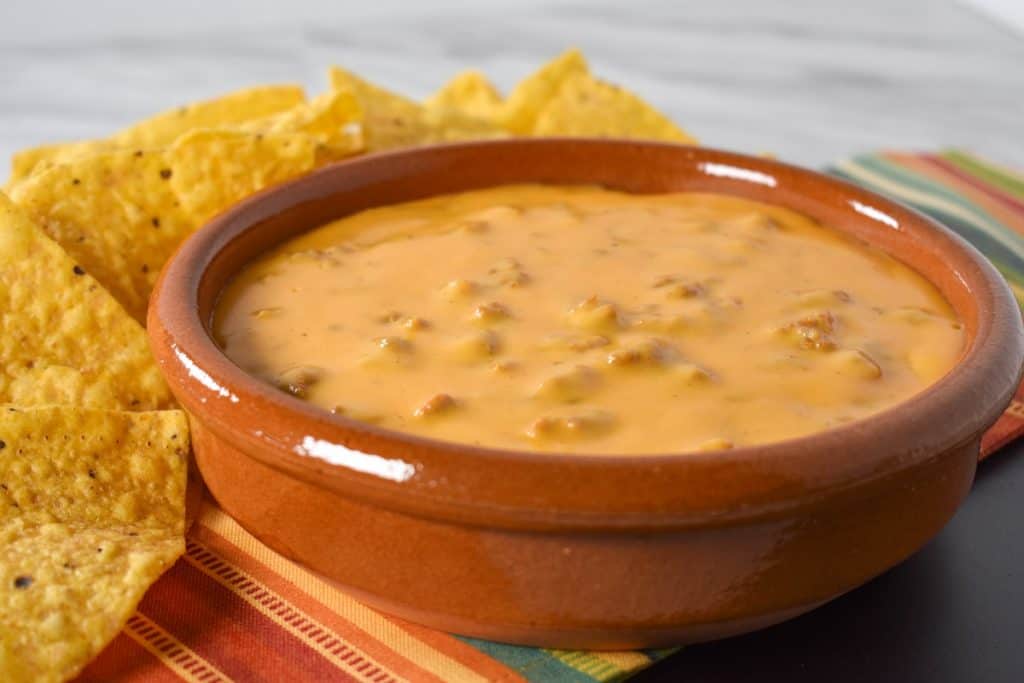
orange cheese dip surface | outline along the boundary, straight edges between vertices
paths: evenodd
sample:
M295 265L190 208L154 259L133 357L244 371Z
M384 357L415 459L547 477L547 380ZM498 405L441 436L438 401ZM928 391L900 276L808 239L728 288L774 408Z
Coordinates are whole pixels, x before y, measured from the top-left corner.
M390 429L446 440L502 448L585 453L663 453L721 449L793 438L867 416L906 399L940 378L956 363L964 344L963 328L940 293L917 273L885 254L790 210L727 196L704 194L629 195L597 187L507 186L374 209L338 220L287 242L246 267L226 288L214 315L215 340L241 368L286 391L333 412Z

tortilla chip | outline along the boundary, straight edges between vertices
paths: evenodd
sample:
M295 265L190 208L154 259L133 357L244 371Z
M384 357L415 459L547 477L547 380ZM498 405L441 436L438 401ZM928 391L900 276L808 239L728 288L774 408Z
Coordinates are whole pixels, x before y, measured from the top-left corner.
M5 548L0 558L0 681L61 681L72 677L120 632L146 590L184 551L185 495L188 437L186 418L182 411L139 413L109 412L59 406L27 409L0 408L0 544Z
M625 89L596 79L585 73L577 73L563 79L556 92L537 114L532 133L539 136L576 136L619 137L693 143L697 141L673 124L671 120Z
M469 70L456 75L436 92L424 103L427 110L433 112L457 111L465 115L486 121L496 121L500 115L503 102L498 90L481 71Z
M380 88L338 67L333 67L330 72L331 85L335 91L355 93L363 112L363 136L367 151L376 151L450 141L504 137L508 134L495 123L456 109L429 109L412 100Z
M164 112L126 128L110 138L111 143L123 147L155 148L167 146L181 135L197 128L229 128L292 109L306 100L302 87L291 85L269 85L249 88L233 92L213 99L192 104Z
M149 350L144 331L94 278L24 215L7 197L0 193L0 401L32 406L49 403L70 403L101 408L147 410L171 406L174 402Z
M184 508L189 441L187 420L182 410L138 412L108 411L69 406L16 407L0 406L0 483L0 521L20 520L26 526L51 523L77 524L87 527L125 527L158 529L177 535L184 534Z
M244 89L216 98L166 111L132 125L106 139L48 145L24 150L15 154L12 160L12 172L6 188L10 191L20 182L34 173L60 163L66 163L82 157L122 148L149 149L167 146L179 136L195 128L206 127L232 127L251 120L263 118L295 107L306 99L301 87L290 85L270 85Z
M439 143L472 140L495 139L509 137L509 133L495 123L466 114L458 110L426 110L424 118L429 129L424 142L429 143Z
M149 295L161 267L184 238L194 230L196 222L181 206L170 182L174 172L164 152L119 150L74 160L34 175L16 187L12 197L45 232L65 249L77 263L105 286L135 319L143 323Z
M83 529L63 524L50 524L24 529L15 524L0 525L0 540L6 549L0 563L0 606L0 679L12 683L62 681L72 678L117 636L147 590L183 551L183 539L154 531L128 532L111 529ZM31 576L32 584L24 589L12 588L25 578Z
M36 147L16 152L12 157L10 177L4 189L9 192L20 182L34 173L44 170L56 164L108 150L112 147L106 140L88 140L78 142L60 143Z
M589 67L582 53L577 49L571 49L554 59L520 82L510 94L501 113L500 123L515 135L528 135L534 132L536 120L542 110L556 94L566 80L573 76L589 74Z
M242 129L247 131L279 134L290 133L300 133L311 136L317 143L316 161L318 165L350 156L364 150L362 130L363 113L357 97L351 92L338 90L323 94L308 102L304 102L289 110L267 118L247 123Z
M332 67L328 73L332 90L353 93L357 99L363 112L363 134L367 150L376 151L394 148L417 146L433 138L430 124L426 121L423 107L417 102L374 85L339 67Z
M198 225L232 204L262 189L312 170L316 162L317 141L309 134L262 134L214 130L197 130L180 137L166 153L173 173L170 181L171 187L180 198L182 206Z
M118 150L80 158L34 175L14 188L13 199L86 270L104 285L134 318L144 323L149 295L162 266L182 241L207 219L238 200L266 187L311 170L319 159L318 135L299 133L262 134L220 130L199 129L180 137L168 150ZM311 130L337 115L332 104L314 115L309 123ZM340 96L324 102L346 102L346 97Z

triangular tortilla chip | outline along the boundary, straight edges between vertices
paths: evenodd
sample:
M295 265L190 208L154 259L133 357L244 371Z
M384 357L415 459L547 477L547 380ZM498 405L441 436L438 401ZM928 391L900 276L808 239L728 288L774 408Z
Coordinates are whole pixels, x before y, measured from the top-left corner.
M357 97L350 91L335 90L321 95L308 102L304 102L276 115L244 124L243 130L274 134L301 134L310 136L317 142L316 157L317 165L344 158L362 151L364 147L363 132L363 112Z
M423 144L432 137L431 127L424 117L423 107L417 102L379 87L339 67L332 67L328 73L332 90L353 93L358 100L363 112L363 134L368 152Z
M206 129L198 129L184 135L167 150L120 150L79 158L37 173L16 186L12 198L88 272L97 278L137 321L144 322L150 293L162 266L185 238L211 216L249 194L313 169L320 151L319 134L293 133L268 134ZM334 117L331 106L323 116ZM322 122L315 115L313 124ZM324 100L329 105L337 100Z
M501 117L501 124L515 135L528 135L533 132L536 120L541 111L556 94L564 81L574 75L589 74L589 68L585 58L578 49L571 49L560 55L517 84L507 98Z
M212 99L169 110L133 125L117 133L110 138L111 142L122 147L157 148L167 146L181 135L197 128L229 128L292 109L305 101L304 91L301 87L293 85L271 85L246 88Z
M620 87L598 80L585 73L576 73L562 80L556 92L537 114L531 134L541 136L576 136L617 137L695 143L696 140L680 129L669 119L632 93Z
M119 150L73 160L34 175L16 187L12 197L45 232L56 241L88 272L99 280L136 320L144 322L149 295L161 267L181 242L196 226L196 220L182 208L171 183L173 168L162 151L137 151Z
M110 150L113 146L106 140L87 140L75 142L59 143L40 146L19 151L12 156L11 165L11 173L4 191L11 192L16 185L36 172L42 171L57 164L81 157L99 153Z
M509 133L495 123L491 121L476 117L456 109L441 110L437 109L429 109L424 111L424 118L429 128L428 138L424 142L435 143L504 138L509 137Z
M129 410L148 410L170 406L174 402L149 350L144 331L94 278L44 233L4 195L0 193L0 401L29 405L64 403Z
M492 122L497 120L503 104L502 97L497 89L481 71L469 70L456 75L423 103L427 110L435 112L458 111L465 115Z
M251 120L263 118L292 108L304 101L305 97L301 87L290 85L269 85L243 89L215 98L166 111L132 125L105 139L47 145L20 151L12 158L12 171L7 186L9 192L18 183L32 174L59 163L65 163L81 157L123 148L150 149L167 146L179 136L195 128L210 127L232 127Z
M455 109L428 109L417 102L374 85L339 67L333 67L329 74L332 90L339 92L351 92L356 96L363 111L363 135L367 151L377 151L451 141L504 137L507 133L494 123Z
M110 412L60 406L26 409L0 408L0 544L5 550L0 556L0 681L63 681L72 677L118 634L148 587L167 569L184 550L185 496L188 443L187 419L181 411L138 413Z
M205 129L193 131L179 138L166 153L173 173L169 183L196 224L200 224L228 206L268 186L279 183L312 170L316 162L317 143L313 136L304 134L263 134Z

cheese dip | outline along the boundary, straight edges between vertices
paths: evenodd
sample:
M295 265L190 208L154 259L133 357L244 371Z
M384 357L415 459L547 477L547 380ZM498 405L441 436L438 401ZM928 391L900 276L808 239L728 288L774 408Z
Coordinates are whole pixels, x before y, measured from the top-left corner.
M883 253L792 211L729 196L706 194L630 195L598 188L524 185L496 188L373 209L334 222L289 241L247 266L225 289L214 315L215 340L239 367L292 394L335 413L388 428L434 438L493 447L583 453L661 453L721 449L780 440L822 430L884 410L935 382L954 365L964 345L963 328L939 292L917 273Z

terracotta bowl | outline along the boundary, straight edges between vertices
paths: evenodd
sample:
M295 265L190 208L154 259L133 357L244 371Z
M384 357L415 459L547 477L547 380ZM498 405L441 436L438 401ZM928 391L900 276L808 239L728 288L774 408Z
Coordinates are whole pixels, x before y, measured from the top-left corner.
M383 611L442 630L500 641L551 647L612 649L672 645L738 634L794 617L863 583L914 553L945 525L971 487L981 435L1007 405L1019 380L1024 350L1019 310L1002 278L974 248L924 216L850 184L782 163L709 149L622 141L540 139L476 143L404 151L343 162L248 199L217 218L189 239L163 271L149 313L150 342L173 391L191 417L195 454L205 481L221 506L266 545L335 581L357 598ZM731 194L789 207L878 246L919 271L939 288L964 322L968 343L957 365L939 382L903 403L862 421L785 442L713 453L628 456L556 455L472 447L401 434L339 417L269 387L232 364L210 338L210 319L219 293L237 270L267 248L323 223L366 208L440 194L517 182L598 184L631 192L700 191Z

